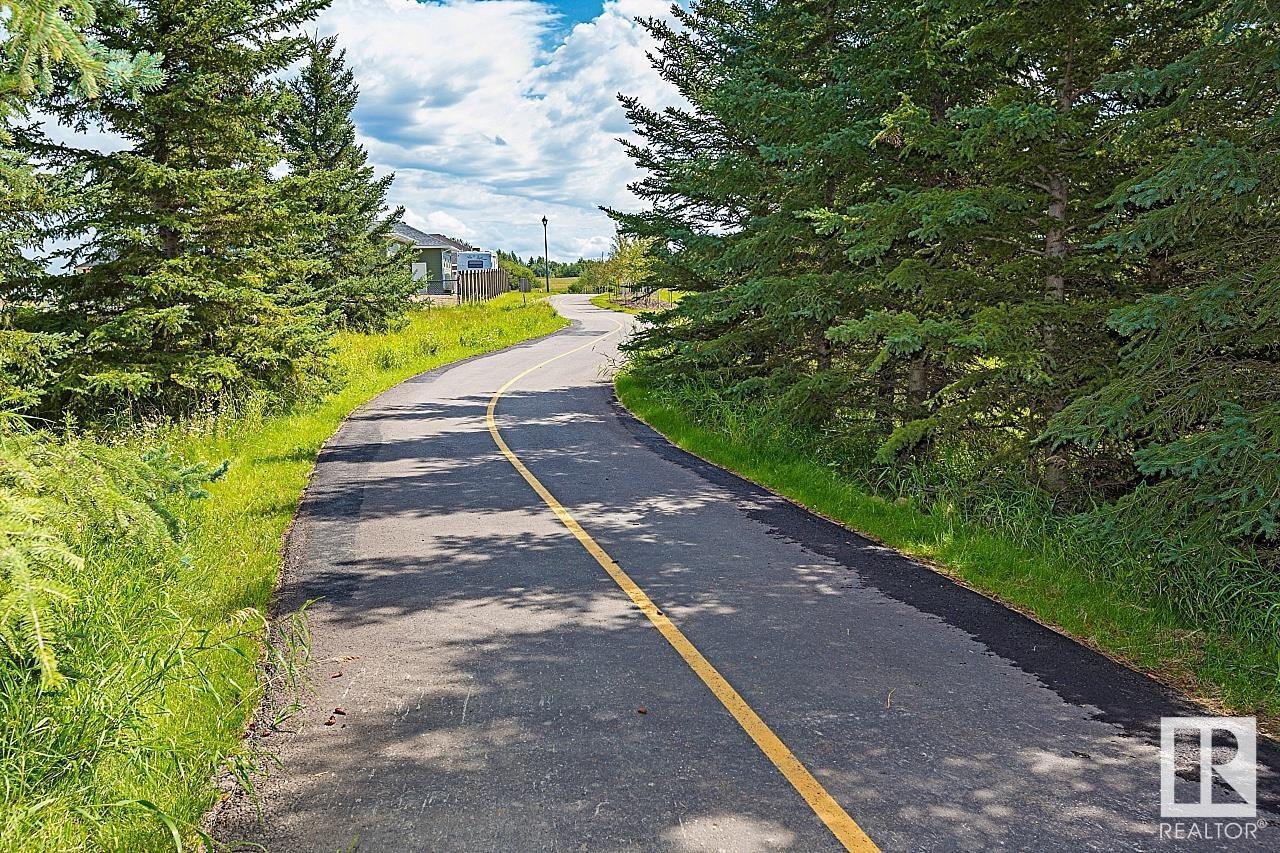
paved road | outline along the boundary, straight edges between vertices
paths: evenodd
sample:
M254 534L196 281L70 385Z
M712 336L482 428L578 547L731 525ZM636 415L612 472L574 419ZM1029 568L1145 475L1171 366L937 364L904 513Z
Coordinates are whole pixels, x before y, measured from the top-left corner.
M1277 849L1280 825L1263 827L1255 842L1179 843L1158 838L1158 717L1194 712L1157 685L901 557L676 450L616 407L608 379L618 337L596 340L627 318L591 307L583 297L559 297L555 303L575 324L555 336L415 378L382 395L351 418L324 450L290 540L282 610L311 599L315 693L288 726L269 740L281 763L261 787L262 821L245 797L232 798L214 819L215 836L283 851L522 851L526 850L819 851L841 849L834 835L709 688L498 450L486 424L486 408L495 390L530 366L577 349L518 380L498 404L496 422L513 452L743 699L838 805L884 850L1066 850ZM1277 812L1277 750L1265 743L1261 749L1263 817Z

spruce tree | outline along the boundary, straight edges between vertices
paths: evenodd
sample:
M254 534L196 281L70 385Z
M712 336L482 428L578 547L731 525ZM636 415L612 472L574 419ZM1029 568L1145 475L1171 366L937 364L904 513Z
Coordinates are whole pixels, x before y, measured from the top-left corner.
M632 188L651 205L650 211L628 214L611 211L625 233L643 238L654 248L653 284L699 292L635 340L638 349L661 348L652 366L667 373L713 377L730 393L747 393L760 382L791 390L796 409L820 416L830 398L817 388L831 377L830 349L825 333L845 292L840 248L832 240L819 240L801 214L815 205L832 203L862 163L833 157L811 159L826 128L848 123L846 92L831 68L841 43L850 35L852 3L751 4L703 2L675 11L676 27L655 19L645 23L660 46L655 67L689 100L690 108L652 111L632 97L622 101L641 141L627 148L646 176ZM809 365L816 362L822 375L809 382Z
M85 37L85 29L92 25L96 17L95 3L90 0L6 0L3 6L6 13L0 46L0 120L22 111L35 94L50 90L58 73L70 74L77 91L90 98L106 89L121 92L134 92L155 87L164 77L160 69L161 55L146 51L132 52L110 48Z
M164 54L167 77L160 87L133 100L110 92L91 100L69 91L50 106L63 121L74 126L99 125L125 138L128 147L116 152L71 151L68 160L89 174L84 211L67 225L67 236L85 241L72 257L80 266L56 285L58 325L78 337L58 388L63 402L85 413L126 408L179 412L228 394L267 389L284 398L303 393L322 369L325 336L315 312L289 304L289 296L324 260L309 257L302 246L301 227L288 202L296 180L273 181L269 172L282 158L274 137L287 96L272 78L301 54L306 40L288 33L319 12L321 0L247 0L213 4L189 0L138 0L103 5L91 32L106 49Z
M950 316L962 305L981 299L970 278L947 269L954 256L940 245L923 254L916 240L918 197L965 183L947 156L948 111L982 91L990 75L984 64L964 55L956 42L962 20L942 2L920 5L882 4L866 9L859 17L858 37L847 46L838 66L856 109L858 124L830 129L822 147L835 155L861 161L860 179L843 198L844 208L822 205L810 211L809 218L821 234L832 236L844 246L853 298L847 299L836 325L827 332L843 368L852 372L844 404L867 414L854 423L884 451L897 446L904 427L927 431L940 405L937 396L958 374L947 343ZM922 437L910 445L917 452L930 442ZM899 117L911 115L915 126L905 127Z
M1056 489L1066 485L1067 459L1035 444L1050 418L1078 394L1096 385L1115 357L1116 341L1104 322L1109 309L1149 287L1143 253L1114 253L1095 244L1105 198L1134 167L1132 150L1112 143L1114 119L1127 105L1099 90L1100 83L1138 58L1168 51L1178 29L1151 4L1050 0L1001 8L961 1L933 4L927 31L946 40L928 55L935 79L931 93L909 82L899 105L885 115L876 146L900 151L881 194L843 212L824 213L819 221L849 244L852 259L874 258L888 266L886 280L895 291L884 308L847 322L836 334L843 340L882 339L886 361L906 355L904 418L880 451L884 461L906 451L966 445L974 470L1018 474L1025 459L1029 475Z
M855 248L842 244L853 228L832 215L900 193L936 171L927 153L905 158L895 143L874 144L886 132L881 119L907 96L940 110L953 101L941 72L961 64L945 52L951 33L938 12L918 16L920 10L839 2L802 2L786 4L695 3L674 28L655 21L648 25L661 46L658 69L685 94L693 109L654 112L632 98L623 101L643 143L629 148L647 175L634 189L653 206L650 212L615 215L627 231L655 239L655 276L662 286L702 291L637 339L637 348L663 354L643 364L661 372L713 376L717 385L745 399L776 399L780 412L814 430L848 411L861 413L842 425L882 441L900 421L909 361L922 361L920 334L891 332L888 313L904 305L904 286L878 236ZM896 254L909 259L912 248Z
M1113 311L1109 325L1126 343L1101 388L1075 401L1056 417L1049 432L1056 443L1094 453L1119 454L1132 465L1122 493L1091 516L1091 529L1123 539L1131 549L1183 577L1193 571L1244 572L1262 550L1273 569L1280 551L1280 224L1273 212L1280 191L1280 95L1272 78L1280 60L1280 16L1263 4L1232 1L1217 8L1192 7L1169 16L1197 40L1163 63L1140 64L1108 81L1111 88L1142 106L1126 115L1116 131L1146 155L1140 171L1118 187L1108 201L1108 229L1098 243L1117 252L1150 254L1150 278L1159 288ZM1259 577L1239 579L1237 588L1273 588ZM1184 591L1205 591L1204 585L1178 584Z
M0 409L28 409L39 403L52 379L57 361L64 352L67 335L42 330L32 303L43 297L43 265L34 254L51 224L75 202L76 188L66 174L36 169L32 151L43 140L38 127L22 122L36 99L52 89L56 75L69 76L75 89L84 97L95 97L106 88L131 97L159 85L163 78L158 54L109 51L84 37L83 29L94 21L95 8L88 0L8 0L0 43Z
M1225 618L1224 594L1249 602L1241 624L1261 625L1275 609L1275 564L1280 551L1280 241L1273 210L1280 183L1275 69L1280 63L1280 22L1271 8L1236 0L1187 5L1166 0L1043 0L1014 4L943 0L914 3L748 3L695 0L671 24L647 23L658 44L654 66L686 97L688 107L658 111L624 98L638 141L626 146L645 176L633 187L648 209L614 215L626 233L651 239L654 283L695 292L632 339L635 369L668 392L710 412L734 411L734 424L759 425L823 461L881 483L971 508L1019 498L1077 512L1075 532L1102 537L1119 564L1135 558L1154 595L1187 611Z
M347 326L364 330L383 329L399 317L415 289L408 262L390 250L389 232L402 216L403 207L388 211L386 198L394 176L376 177L364 148L358 144L352 114L358 102L358 88L334 37L310 40L307 64L287 88L297 101L284 118L282 133L289 165L295 175L306 179L300 198L300 214L307 223L304 243L310 255L327 261L326 267L312 274L307 289L337 321Z

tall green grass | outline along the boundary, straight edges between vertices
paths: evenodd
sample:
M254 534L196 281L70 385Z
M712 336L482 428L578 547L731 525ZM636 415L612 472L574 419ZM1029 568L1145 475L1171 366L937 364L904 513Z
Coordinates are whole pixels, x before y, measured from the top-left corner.
M839 446L836 438L799 431L763 408L721 398L708 385L692 382L674 387L659 385L642 375L623 373L615 380L621 402L679 446L932 565L966 583L1216 707L1257 716L1273 731L1280 729L1280 644L1266 621L1273 614L1207 610L1184 590L1164 588L1154 591L1150 573L1127 554L1106 552L1097 542L1081 538L1071 520L1058 514L1041 492L1012 483L975 492L971 480L950 486L938 472L886 471L867 464L874 450Z
M72 559L39 563L39 576L50 585L41 608L56 661L56 679L44 675L31 649L10 639L29 635L29 625L14 625L0 664L0 850L161 850L197 840L199 820L215 800L214 777L223 768L247 779L255 759L242 751L242 729L261 696L260 676L270 599L280 572L282 541L320 447L348 413L384 389L425 370L553 331L566 323L542 300L522 309L517 293L487 303L411 312L404 327L389 334L337 336L332 392L314 404L271 415L259 401L247 400L233 413L148 428L110 441L35 435L10 436L0 450L0 520L23 519L23 500L39 502L28 529L0 530L0 556L35 553L31 531L48 531ZM18 587L12 571L0 578L0 594L10 596Z

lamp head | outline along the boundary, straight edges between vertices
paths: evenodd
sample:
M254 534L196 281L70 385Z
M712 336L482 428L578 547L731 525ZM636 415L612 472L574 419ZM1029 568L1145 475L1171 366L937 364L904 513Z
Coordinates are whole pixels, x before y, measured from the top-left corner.
M548 224L548 218L544 215L541 220L544 227L545 228Z

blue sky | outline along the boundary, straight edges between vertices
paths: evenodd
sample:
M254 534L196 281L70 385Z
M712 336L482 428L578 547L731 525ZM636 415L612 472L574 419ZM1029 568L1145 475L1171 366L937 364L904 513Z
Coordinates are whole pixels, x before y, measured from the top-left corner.
M615 139L629 131L615 96L620 92L635 94L657 107L678 102L678 95L653 72L644 53L653 47L634 17L667 15L670 0L336 0L319 20L319 31L338 35L362 91L356 126L376 168L396 173L391 200L406 207L406 220L414 226L466 238L483 246L541 255L541 216L548 216L552 258L597 257L612 239L612 224L596 206L635 207L638 203L625 186L638 176Z
M603 4L600 0L560 0L551 4L562 13L566 21L581 22L591 20L600 14Z

